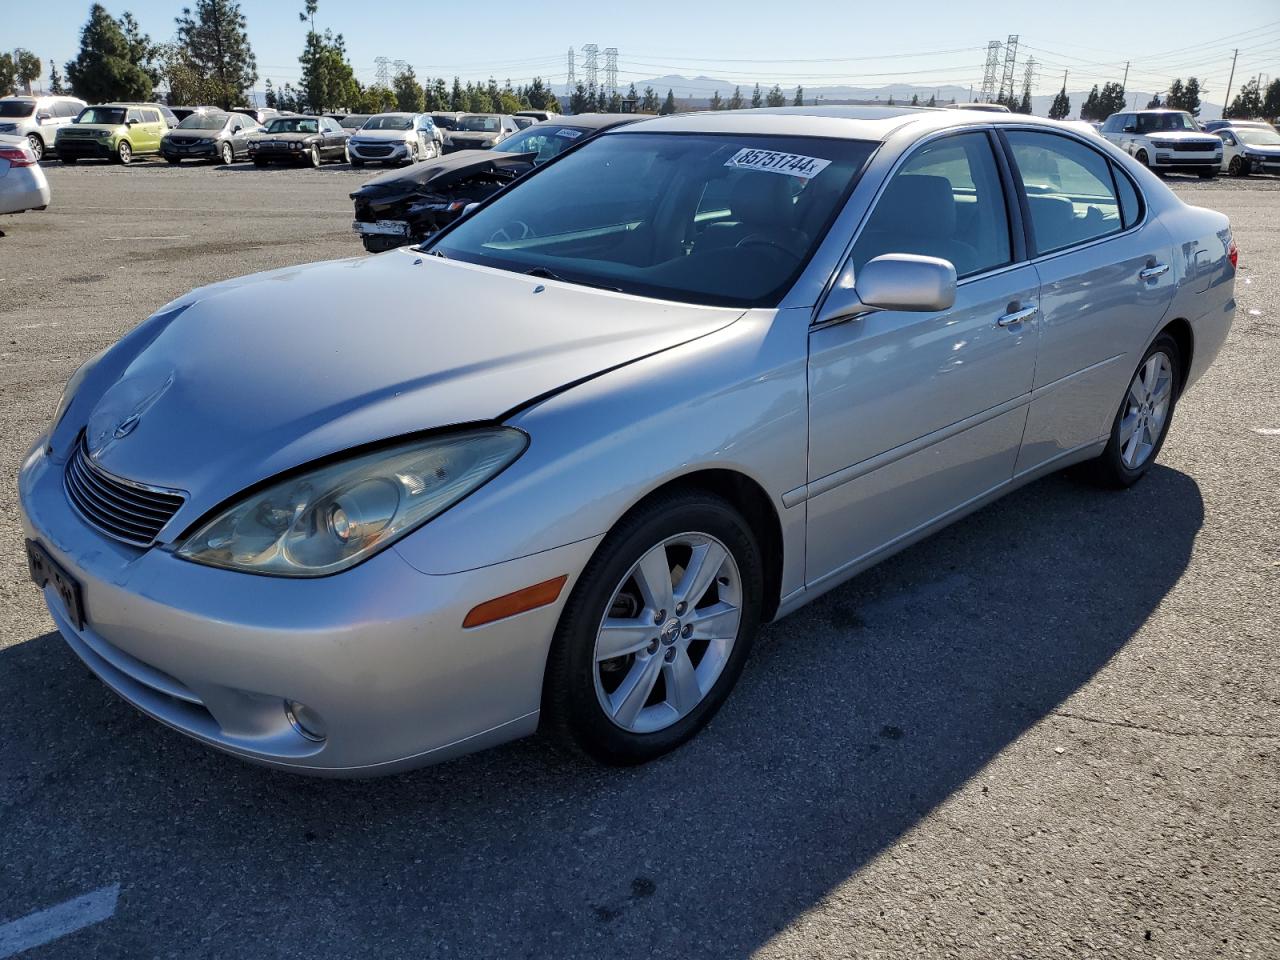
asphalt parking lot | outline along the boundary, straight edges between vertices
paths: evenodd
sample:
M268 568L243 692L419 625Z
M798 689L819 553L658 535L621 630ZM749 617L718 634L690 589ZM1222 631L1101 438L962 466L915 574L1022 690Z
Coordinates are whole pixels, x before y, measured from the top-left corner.
M1218 363L1179 407L1158 467L1132 491L1104 494L1061 475L1033 484L766 629L737 690L706 733L668 758L638 770L603 769L554 752L538 738L395 778L353 782L309 780L256 768L209 750L143 717L107 690L60 640L26 572L13 475L75 366L172 298L203 283L278 266L363 253L351 231L348 193L371 174L338 167L315 170L46 164L55 205L0 224L0 551L0 958L8 923L91 894L102 919L22 957L939 957L1280 957L1280 519L1280 180L1174 181L1183 199L1229 213L1241 251L1238 318Z

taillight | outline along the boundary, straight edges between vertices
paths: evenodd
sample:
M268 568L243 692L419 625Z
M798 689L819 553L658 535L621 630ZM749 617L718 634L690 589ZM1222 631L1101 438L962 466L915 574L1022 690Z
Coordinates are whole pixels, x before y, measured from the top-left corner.
M16 167L32 166L36 163L35 156L26 145L20 146L0 146L0 160L7 160L11 166Z
M1238 258L1239 256L1236 242L1232 239L1229 244L1228 253L1228 258L1232 265L1233 269L1238 269Z

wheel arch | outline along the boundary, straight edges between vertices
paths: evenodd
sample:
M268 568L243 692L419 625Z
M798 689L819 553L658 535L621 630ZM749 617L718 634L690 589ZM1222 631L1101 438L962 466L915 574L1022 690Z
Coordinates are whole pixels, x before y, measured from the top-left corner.
M1172 320L1163 326L1157 335L1168 333L1173 338L1179 349L1181 367L1180 372L1179 393L1184 388L1192 365L1194 350L1194 334L1190 323L1184 318L1179 317Z
M780 517L770 497L759 483L742 472L728 468L705 468L673 478L650 491L633 505L623 516L627 516L657 497L681 490L699 490L715 494L725 499L743 515L759 543L765 586L760 622L769 622L777 612L781 597L784 541Z

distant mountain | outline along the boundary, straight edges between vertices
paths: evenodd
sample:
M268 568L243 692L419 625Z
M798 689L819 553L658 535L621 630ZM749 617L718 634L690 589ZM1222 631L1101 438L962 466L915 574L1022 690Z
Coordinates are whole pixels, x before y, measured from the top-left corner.
M903 83L897 83L874 87L861 87L848 85L806 86L804 90L806 103L819 99L827 103L887 103L891 95L897 105L909 104L914 94L922 105L933 95L939 105L954 102L967 102L978 94L970 88L953 85L927 87ZM684 109L706 108L716 91L724 101L731 96L736 86L741 86L743 97L749 99L755 83L744 85L705 75L686 77L679 75L668 75L635 82L635 88L640 92L650 85L661 99L670 88ZM1032 96L1033 114L1046 117L1056 92ZM1076 118L1089 90L1067 91L1072 105L1071 117ZM1144 108L1153 94L1143 91L1129 91L1130 107ZM1205 101L1199 119L1206 120L1221 118L1222 106ZM572 91L564 83L551 85L558 95L567 97ZM789 104L794 96L795 86L782 86ZM774 82L762 80L760 84L762 92L769 90Z

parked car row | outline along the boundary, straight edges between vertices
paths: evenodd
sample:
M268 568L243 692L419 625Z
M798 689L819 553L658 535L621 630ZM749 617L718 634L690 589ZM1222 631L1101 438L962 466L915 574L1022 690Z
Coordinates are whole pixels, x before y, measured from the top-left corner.
M1187 111L1164 109L1149 109L1119 112L1108 118L1101 128L1101 135L1123 149L1141 163L1156 172L1192 172L1204 179L1212 179L1222 172L1243 176L1256 172L1280 173L1280 135L1270 124L1260 121L1225 119L1199 124Z

